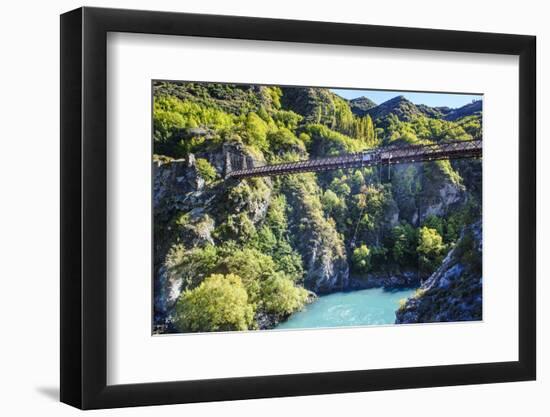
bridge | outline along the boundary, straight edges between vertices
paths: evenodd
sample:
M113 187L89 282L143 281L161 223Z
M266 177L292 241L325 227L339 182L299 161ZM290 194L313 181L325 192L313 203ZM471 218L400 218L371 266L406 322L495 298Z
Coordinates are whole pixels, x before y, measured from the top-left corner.
M480 158L482 154L482 140L470 140L432 144L401 146L388 146L362 152L345 154L330 157L289 162L259 166L253 166L252 158L246 158L231 156L227 162L226 179L282 175L283 174L290 174L365 167L380 165L389 165L407 163L425 162L446 159Z

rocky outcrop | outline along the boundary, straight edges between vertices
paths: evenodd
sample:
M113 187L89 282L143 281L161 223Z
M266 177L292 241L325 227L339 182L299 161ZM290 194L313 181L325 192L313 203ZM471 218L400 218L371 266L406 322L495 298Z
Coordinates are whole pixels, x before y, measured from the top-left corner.
M420 286L415 295L407 300L396 312L396 323L419 323L482 320L482 237L481 222L477 222L463 231L459 240L456 245L448 254L438 269Z
M348 288L349 278L349 266L345 254L343 243L332 244L331 241L321 234L316 234L314 230L309 240L310 246L307 251L309 256L305 260L306 268L305 287L319 293L327 293Z
M212 193L205 190L205 181L201 176L197 168L195 156L191 154L187 158L176 160L164 159L158 159L153 162L153 201L155 221L154 236L154 277L155 297L154 301L155 323L164 322L164 318L173 306L182 290L182 281L180 277L170 273L164 263L167 254L174 243L179 242L186 242L190 245L203 245L212 241L211 233L215 223L207 214L204 207L209 205L212 198Z
M173 246L177 244L185 248L203 247L208 244L215 244L213 233L217 226L227 221L229 215L236 213L246 213L254 223L262 220L268 207L271 189L267 186L263 187L263 192L254 198L244 197L240 190L244 185L237 182L218 182L208 185L197 167L196 156L190 153L186 158L174 160L170 158L156 157L153 163L153 201L155 221L154 236L155 316L163 318L173 306L183 289L183 282L177 274L173 274L165 265L166 257ZM250 154L246 153L241 143L226 143L222 148L215 152L199 154L201 158L207 159L221 177L225 168L225 163L228 154L236 154L257 163Z
M445 171L442 166L435 163L421 165L415 164L403 164L392 167L392 174L393 197L399 209L399 219L403 219L414 225L419 225L429 216L441 217L446 215L454 208L465 202L467 197L466 188L462 185L460 177L453 171Z
M292 209L289 214L289 224L294 245L302 257L305 271L304 286L308 289L317 293L326 293L346 289L349 283L349 266L347 260L345 246L341 236L337 232L335 225L324 217L319 199L318 186L314 181L308 181L308 177L289 176L285 181L283 191Z
M200 192L204 187L205 182L198 172L195 161L195 156L191 154L186 159L172 160L162 160L158 159L153 161L153 205L156 211L167 199L172 199L179 196L186 196L190 193L195 192Z

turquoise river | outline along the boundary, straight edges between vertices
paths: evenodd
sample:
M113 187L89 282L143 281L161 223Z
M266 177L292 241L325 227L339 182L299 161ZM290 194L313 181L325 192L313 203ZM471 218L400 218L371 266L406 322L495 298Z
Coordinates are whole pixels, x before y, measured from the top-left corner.
M319 297L316 301L308 305L301 311L292 315L287 321L279 324L275 329L295 329L329 327L354 326L385 325L395 323L395 312L399 306L399 301L404 298L408 298L414 293L415 289L387 290L377 288L347 292L335 293Z

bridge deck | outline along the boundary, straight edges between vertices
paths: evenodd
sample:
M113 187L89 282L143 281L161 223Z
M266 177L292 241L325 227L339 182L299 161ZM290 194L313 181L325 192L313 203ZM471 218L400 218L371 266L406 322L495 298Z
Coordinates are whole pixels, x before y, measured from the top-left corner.
M260 166L230 171L225 178L239 178L277 175L351 168L367 167L384 164L395 164L421 162L446 159L478 158L482 156L482 140L472 140L464 141L425 145L415 145L400 147L385 147L359 153L345 154L331 157Z

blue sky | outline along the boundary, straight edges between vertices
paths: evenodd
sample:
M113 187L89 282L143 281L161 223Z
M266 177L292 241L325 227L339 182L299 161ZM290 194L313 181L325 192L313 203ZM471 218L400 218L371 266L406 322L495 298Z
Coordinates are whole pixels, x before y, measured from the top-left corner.
M399 91L365 90L337 89L330 90L344 98L349 99L365 96L373 100L377 105L396 96L402 95L415 104L424 104L432 107L441 106L447 106L451 108L457 108L469 103L473 100L477 100L482 99L482 95L462 94L438 93L405 92Z

